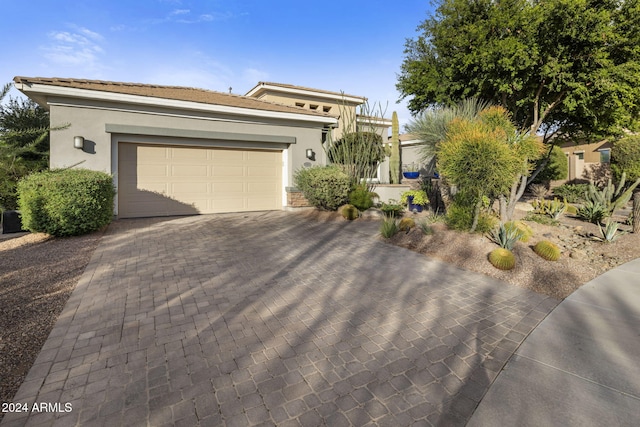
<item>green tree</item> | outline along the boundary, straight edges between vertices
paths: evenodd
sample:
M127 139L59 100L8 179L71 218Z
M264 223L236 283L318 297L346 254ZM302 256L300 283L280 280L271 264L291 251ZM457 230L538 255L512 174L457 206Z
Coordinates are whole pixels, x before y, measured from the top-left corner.
M501 220L506 221L510 219L507 205L503 203L524 174L531 168L531 161L539 156L541 146L536 138L520 134L510 120L508 112L502 107L495 106L484 109L474 120L456 119L449 123L445 139L437 145L436 154L440 173L469 197L474 206L474 212L471 230L475 232L484 198L501 200Z
M611 152L611 167L615 180L619 182L624 172L628 181L632 182L640 178L640 135L628 135L614 142Z
M43 170L48 166L49 144L49 113L28 99L10 97L5 103L1 103L9 92L11 85L7 83L0 93L0 209L15 209L17 205L16 185L19 179L35 171Z
M535 179L534 182L541 183L547 182L553 180L566 180L568 176L568 162L566 154L558 146L553 146L551 153L545 165ZM539 164L546 159L542 159L537 163Z
M434 105L453 105L463 99L475 96L505 106L510 112L517 126L534 134L543 132L547 143L552 136L589 139L619 133L625 128L636 127L640 109L640 27L640 0L514 0L506 1L484 0L441 0L434 15L420 24L421 35L406 42L405 55L397 85L402 98L409 98L409 109L416 114Z
M327 140L323 147L328 158L331 163L340 167L350 178L352 190L361 184L365 185L368 191L372 191L376 187L372 179L376 177L379 163L383 160L387 154L377 124L385 115L381 108L371 108L366 102L358 107L358 113L344 105L340 105L340 118L342 130L342 138L334 139L332 133L328 134Z

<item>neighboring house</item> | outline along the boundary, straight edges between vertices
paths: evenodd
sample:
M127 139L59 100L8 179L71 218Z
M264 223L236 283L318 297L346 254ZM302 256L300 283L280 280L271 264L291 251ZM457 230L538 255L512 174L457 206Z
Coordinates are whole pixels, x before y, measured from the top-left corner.
M606 182L609 172L609 166L611 154L612 143L606 140L589 144L576 144L572 142L567 142L560 146L562 150L567 156L569 167L568 180L588 180L596 182Z
M322 134L339 123L337 118L325 112L278 104L253 98L192 88L71 79L15 77L16 88L50 112L52 126L68 124L68 128L50 133L50 168L80 167L112 173L117 192L114 210L119 217L134 217L270 210L283 209L288 203L286 189L292 185L294 171L304 166L324 163Z

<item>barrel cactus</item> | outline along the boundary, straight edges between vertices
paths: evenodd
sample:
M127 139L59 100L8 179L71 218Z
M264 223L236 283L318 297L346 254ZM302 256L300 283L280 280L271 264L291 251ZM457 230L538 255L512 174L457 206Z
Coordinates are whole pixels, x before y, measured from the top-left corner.
M519 241L526 243L533 235L534 233L531 227L525 223L521 221L510 221L505 223L505 227L512 227L520 231L520 236Z
M353 220L359 217L359 213L358 209L354 206L350 204L346 205L342 206L340 210L341 214L345 219L349 220Z
M408 233L411 228L415 227L416 224L414 219L412 218L404 218L399 222L398 229L401 231L405 231Z
M512 270L515 266L515 256L510 250L502 248L498 248L489 253L489 260L493 266L501 270Z
M535 245L533 249L535 253L541 257L546 260L552 261L556 261L561 257L561 252L559 247L553 243L547 240L542 240Z

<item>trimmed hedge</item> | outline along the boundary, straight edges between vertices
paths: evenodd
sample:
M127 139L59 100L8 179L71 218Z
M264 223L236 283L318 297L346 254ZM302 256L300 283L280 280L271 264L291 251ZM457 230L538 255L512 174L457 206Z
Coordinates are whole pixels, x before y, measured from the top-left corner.
M113 204L115 192L111 175L101 172L84 169L64 169L40 172L32 174L19 181L18 186L18 205L22 217L23 227L33 232L42 232L56 236L68 236L84 234L97 230L110 223L113 217Z
M336 166L316 166L298 170L295 175L294 180L296 185L311 205L322 209L335 211L341 206L347 203L349 198L350 184L350 177Z

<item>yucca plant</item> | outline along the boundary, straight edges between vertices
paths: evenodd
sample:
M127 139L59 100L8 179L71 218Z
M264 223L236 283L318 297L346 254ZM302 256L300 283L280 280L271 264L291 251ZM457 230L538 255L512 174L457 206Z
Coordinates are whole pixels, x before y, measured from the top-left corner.
M613 242L623 233L618 230L619 226L618 222L608 220L606 223L604 228L599 224L600 237L593 237L597 240L609 243Z
M425 219L418 222L418 226L424 235L432 235L434 231L430 221L427 219Z
M382 220L380 227L380 234L385 238L391 238L399 231L398 222L395 217L389 216L385 216Z
M509 250L512 250L516 242L523 236L523 232L512 224L502 224L497 228L492 230L491 235L492 240L496 243L502 248Z

